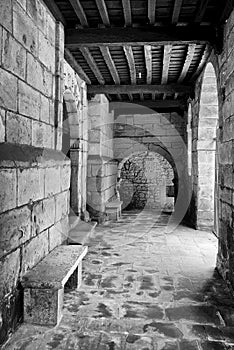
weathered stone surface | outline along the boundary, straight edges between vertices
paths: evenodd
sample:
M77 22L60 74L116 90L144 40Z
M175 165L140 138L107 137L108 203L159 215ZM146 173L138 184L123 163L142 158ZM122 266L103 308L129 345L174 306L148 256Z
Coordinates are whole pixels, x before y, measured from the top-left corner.
M26 169L19 169L18 172L18 205L28 204L31 200L35 201L44 198L44 169L36 168L30 168Z
M3 31L3 35L2 42L3 40L2 49L2 63L4 68L11 71L13 73L23 79L25 79L26 69L26 51L23 46L18 43L11 35L10 33L4 30Z
M58 222L53 226L49 229L49 251L53 250L56 247L60 245L67 240L69 228L68 216L62 220Z
M55 49L53 45L51 45L50 41L42 34L44 33L39 32L39 58L42 63L53 73L55 73Z
M32 86L44 94L49 97L51 97L52 93L52 74L48 72L45 68L34 56L29 53L27 55L27 80L28 84Z
M12 75L1 68L0 69L0 104L1 106L11 110L16 111L17 109L17 78Z
M49 168L45 169L45 197L56 194L60 192L60 171L59 167L51 167L53 168Z
M69 195L68 191L65 191L61 193L57 195L56 195L55 199L56 203L56 214L55 219L56 217L56 222L60 221L60 220L68 214L70 208L69 203Z
M2 301L3 297L15 288L19 277L20 267L20 249L17 249L17 250L6 256L5 258L1 259L0 264L1 277L0 282L0 295Z
M43 145L43 147L52 148L53 148L54 136L54 129L51 125L38 121L32 121L32 145L36 147L39 147Z
M22 279L22 284L25 288L48 289L62 289L73 271L75 267L77 267L87 253L89 248L75 245L63 245L56 248L49 254L36 266L25 274Z
M16 170L12 169L8 169L2 170L1 168L0 173L0 189L1 187L0 196L0 213L4 212L8 210L16 207L16 201L17 197L16 188L17 183L16 174Z
M21 81L19 81L19 113L30 117L35 119L39 119L40 115L40 96L39 92L38 92L25 83Z
M5 110L0 108L0 143L3 142L5 142L5 130L6 114Z
M0 14L0 24L4 26L9 32L12 32L12 0L3 0L1 1Z
M45 199L35 204L33 207L32 215L33 227L34 234L37 234L54 225L55 221L55 197L51 197L53 198Z
M26 16L26 14L20 5L15 1L13 4L13 30L15 38L28 50L35 55L37 54L38 50L38 31L36 26L32 20L29 16Z
M31 238L32 225L31 222L31 211L26 205L25 207L17 208L13 210L7 212L0 215L0 257L8 253L16 248Z
M40 120L44 122L49 124L50 122L50 106L51 100L46 97L42 95L41 96L41 109Z
M15 143L20 144L26 144L31 145L32 141L32 123L31 119L25 117L18 114L7 112L6 123L6 138L7 142Z
M48 229L37 236L33 238L30 242L26 243L22 249L22 262L21 277L25 275L26 271L31 269L41 260L47 255L49 250L48 243Z

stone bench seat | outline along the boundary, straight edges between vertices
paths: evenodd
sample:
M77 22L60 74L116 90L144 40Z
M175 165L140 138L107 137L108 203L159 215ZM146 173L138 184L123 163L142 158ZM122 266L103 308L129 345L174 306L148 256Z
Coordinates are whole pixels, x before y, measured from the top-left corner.
M105 209L107 216L108 214L109 218L115 221L119 221L118 220L121 216L121 212L122 204L123 202L117 199L110 202L106 203L106 207L105 205L106 211Z
M56 248L52 251L40 262L23 276L21 283L24 289L24 321L28 323L44 325L56 325L60 322L62 315L64 287L70 278L72 286L73 287L79 288L82 280L82 260L87 253L88 249L88 246L68 245L63 245Z

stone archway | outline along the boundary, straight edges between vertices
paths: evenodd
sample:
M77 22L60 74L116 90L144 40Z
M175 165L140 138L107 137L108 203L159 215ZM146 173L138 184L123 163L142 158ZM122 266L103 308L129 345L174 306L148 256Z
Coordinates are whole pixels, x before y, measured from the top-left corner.
M202 83L200 99L199 119L198 124L197 154L198 172L197 213L197 229L212 229L217 226L214 221L216 216L215 211L215 207L218 208L215 204L215 188L218 188L217 183L216 141L217 128L218 122L218 95L216 74L212 64L208 63L205 69Z
M175 193L174 188L174 171L168 160L157 152L144 151L142 152L135 152L121 161L118 167L118 177L121 178L120 195L121 199L123 202L123 209L142 209L146 208L151 209L173 211L174 207L174 197Z

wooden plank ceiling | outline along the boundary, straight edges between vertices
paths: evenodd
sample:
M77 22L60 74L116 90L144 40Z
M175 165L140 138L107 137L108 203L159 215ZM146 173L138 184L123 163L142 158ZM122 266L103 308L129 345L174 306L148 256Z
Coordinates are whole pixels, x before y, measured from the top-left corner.
M194 80L203 68L213 46L217 44L217 34L233 7L233 0L218 1L214 0L66 0L44 0L58 20L62 21L65 27L65 57L77 72L88 84L88 90L89 94L105 93L111 101L132 101L146 105L148 101L152 106L153 102L161 108L171 106L175 107L187 99L191 92Z

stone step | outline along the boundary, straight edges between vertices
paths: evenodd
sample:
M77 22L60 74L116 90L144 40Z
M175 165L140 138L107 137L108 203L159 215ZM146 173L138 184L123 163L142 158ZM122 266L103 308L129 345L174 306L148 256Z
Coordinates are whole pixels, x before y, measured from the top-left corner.
M82 245L86 245L90 236L94 230L97 224L97 222L87 222L80 220L70 229L68 236L68 244L73 244L71 245L77 244Z

